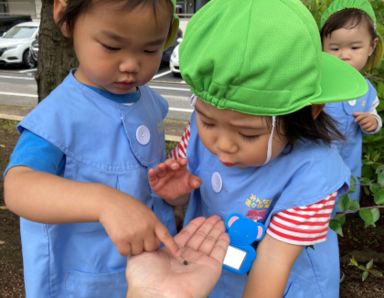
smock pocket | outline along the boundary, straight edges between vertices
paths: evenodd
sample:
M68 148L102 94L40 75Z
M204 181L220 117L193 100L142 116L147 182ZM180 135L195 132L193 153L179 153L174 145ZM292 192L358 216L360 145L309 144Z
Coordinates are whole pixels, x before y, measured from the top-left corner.
M111 273L99 273L97 274L80 272L76 271L70 272L67 275L65 283L65 297L72 298L105 298L109 297L118 298L125 298L126 296L127 286L125 278L125 269L120 271Z

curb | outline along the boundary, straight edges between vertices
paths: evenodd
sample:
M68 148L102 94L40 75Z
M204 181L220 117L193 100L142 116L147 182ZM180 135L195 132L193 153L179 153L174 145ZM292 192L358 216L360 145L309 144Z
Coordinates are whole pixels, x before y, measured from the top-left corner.
M1 114L0 112L0 119L9 120L18 121L20 121L25 117L16 115ZM177 143L181 141L181 137L179 136L170 135L166 134L165 136L165 140L171 142L177 142Z

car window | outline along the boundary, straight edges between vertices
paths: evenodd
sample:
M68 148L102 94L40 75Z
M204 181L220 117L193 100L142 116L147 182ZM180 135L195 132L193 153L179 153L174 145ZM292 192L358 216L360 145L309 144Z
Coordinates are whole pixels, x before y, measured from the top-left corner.
M38 27L22 26L15 26L17 27L12 27L11 29L4 33L3 38L30 38L35 32L37 28Z

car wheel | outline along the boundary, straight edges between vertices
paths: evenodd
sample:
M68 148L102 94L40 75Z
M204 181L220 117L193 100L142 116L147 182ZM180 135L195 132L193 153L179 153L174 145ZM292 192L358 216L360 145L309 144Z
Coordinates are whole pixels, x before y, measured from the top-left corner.
M36 63L31 54L29 50L26 50L23 54L23 64L29 68L34 68L36 65Z

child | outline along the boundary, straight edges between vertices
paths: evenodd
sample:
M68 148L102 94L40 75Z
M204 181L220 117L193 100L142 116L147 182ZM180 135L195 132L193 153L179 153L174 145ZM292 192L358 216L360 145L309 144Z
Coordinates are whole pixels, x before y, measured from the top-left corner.
M21 216L21 232L26 292L26 297L125 297L127 286L124 275L128 255L136 255L144 251L155 251L162 241L176 256L178 248L167 229L175 231L172 209L167 204L151 193L147 179L147 170L165 158L164 135L161 124L167 112L166 101L145 85L157 71L164 48L171 44L178 28L178 19L174 14L176 1L162 0L137 1L133 0L98 1L94 0L54 0L54 19L64 36L71 40L79 63L78 68L71 71L61 84L19 124L20 138L6 171L5 182L5 200L10 210Z
M368 0L334 0L321 17L321 38L324 51L341 59L349 64L359 71L363 73L371 71L373 67L379 64L382 56L382 42L376 31L376 18L372 7ZM359 179L361 176L362 160L362 140L363 134L373 134L378 132L382 126L382 121L376 110L379 102L375 89L367 78L368 91L364 96L356 99L345 102L326 104L325 111L338 122L339 131L345 136L345 141L335 143L344 161L350 169L356 183L355 191L348 195L352 200L359 201L360 193L360 186Z
M301 2L296 0L214 0L205 5L189 22L180 50L180 67L182 75L197 98L188 131L174 156L187 158L190 175L185 169L185 161L168 160L149 172L149 179L152 189L171 203L181 203L182 185L188 190L193 189L197 183L196 175L204 182L192 192L186 214L186 222L197 216L219 215L223 220L231 213L239 213L261 222L267 227L267 235L258 243L256 259L247 277L225 271L210 297L315 297L339 297L339 264L337 236L328 226L337 194L346 191L350 172L330 142L339 135L333 121L321 110L324 103L355 98L367 92L367 87L363 77L349 65L322 51L319 33L313 17Z

